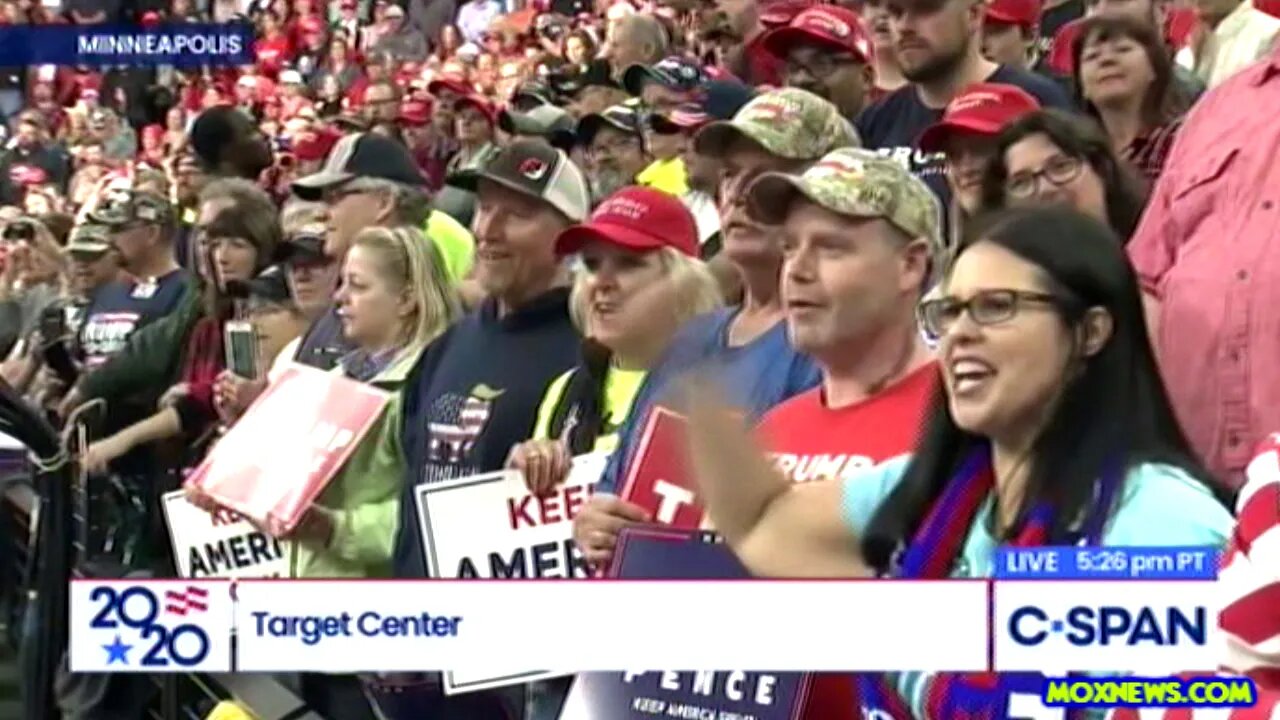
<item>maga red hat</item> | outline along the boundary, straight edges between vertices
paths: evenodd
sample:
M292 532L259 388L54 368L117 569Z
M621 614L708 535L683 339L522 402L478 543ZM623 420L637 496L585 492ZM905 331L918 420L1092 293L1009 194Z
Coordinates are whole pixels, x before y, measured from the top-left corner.
M588 242L599 241L635 250L654 250L664 247L670 247L686 255L697 257L699 245L696 222L689 210L679 198L653 188L633 186L622 189L605 199L593 213L587 222L568 228L559 235L556 246L557 253L563 255L576 253Z
M925 152L940 152L944 149L947 138L956 132L992 136L998 134L1004 126L1025 114L1039 109L1040 105L1036 98L1017 86L998 83L979 83L969 87L949 103L941 120L928 128L919 136L918 147Z
M791 48L799 44L816 44L853 53L866 63L871 55L871 43L858 14L844 7L832 5L823 5L809 8L795 16L787 26L770 31L763 39L764 47L775 56L784 57Z

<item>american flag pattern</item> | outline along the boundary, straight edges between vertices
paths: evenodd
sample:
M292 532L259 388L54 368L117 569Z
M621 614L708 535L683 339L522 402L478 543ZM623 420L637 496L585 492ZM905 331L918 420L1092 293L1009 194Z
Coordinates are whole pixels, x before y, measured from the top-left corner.
M426 465L423 482L435 482L465 474L475 442L487 424L492 413L493 401L472 395L465 396L455 393L448 393L439 397L433 404L429 414Z
M1111 713L1110 720L1280 720L1280 434L1273 434L1262 444L1247 470L1246 482L1237 499L1236 526L1223 560L1217 583L1223 596L1223 609L1218 620L1225 640L1225 652L1220 670L1226 674L1250 676L1259 686L1258 703L1250 708L1117 709Z
M164 594L165 612L182 616L192 613L203 612L208 609L208 590L194 586L187 586L186 590L182 592L167 589Z

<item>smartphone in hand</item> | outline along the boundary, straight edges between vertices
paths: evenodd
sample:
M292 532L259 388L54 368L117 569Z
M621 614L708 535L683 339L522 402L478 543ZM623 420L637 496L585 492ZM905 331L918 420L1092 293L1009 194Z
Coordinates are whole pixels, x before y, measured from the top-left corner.
M224 326L226 362L227 369L236 375L246 379L257 379L259 368L259 351L256 330L250 321L227 321Z

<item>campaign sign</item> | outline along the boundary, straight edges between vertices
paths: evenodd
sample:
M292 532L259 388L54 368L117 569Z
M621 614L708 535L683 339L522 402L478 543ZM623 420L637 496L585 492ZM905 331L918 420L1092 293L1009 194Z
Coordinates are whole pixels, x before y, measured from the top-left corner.
M179 576L186 578L269 578L286 576L288 568L280 543L231 510L222 509L215 513L209 513L188 501L183 490L164 494L162 501Z
M687 423L685 417L656 405L648 416L635 453L635 458L626 477L620 497L648 511L657 523L681 529L695 529L705 526L706 521L704 509L696 502L696 486L688 460Z
M734 671L710 672L653 671L612 673L580 673L574 681L559 720L642 720L655 717L704 718L719 720L793 720L800 716L809 691L810 675L799 673L777 673ZM750 577L745 569L728 548L704 533L645 528L629 528L622 531L610 576L631 579L694 579Z
M380 415L391 396L372 386L312 368L296 365L286 370L254 403L248 411L211 450L187 480L220 503L280 536L294 529L309 506L333 478Z
M568 479L551 495L539 498L528 492L523 476L517 471L496 472L417 486L415 493L426 567L431 577L455 579L586 578L591 573L572 538L573 518L590 497L591 489L600 478L608 457L604 452L575 457ZM445 672L442 680L445 693L456 694L562 676L567 672L535 670L524 673L503 673L500 677L464 672Z
M234 611L231 580L119 580L73 579L70 586L70 606L69 661L72 672L134 672L151 673L228 672L232 669L231 658Z

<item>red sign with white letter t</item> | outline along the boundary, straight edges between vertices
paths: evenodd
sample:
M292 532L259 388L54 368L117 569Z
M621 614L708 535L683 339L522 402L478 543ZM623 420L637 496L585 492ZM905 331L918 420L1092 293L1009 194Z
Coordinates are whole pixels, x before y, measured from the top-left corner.
M651 514L655 522L686 530L703 529L706 512L696 500L696 485L689 464L687 446L687 421L685 417L661 407L654 407L647 420L620 497L641 507Z

